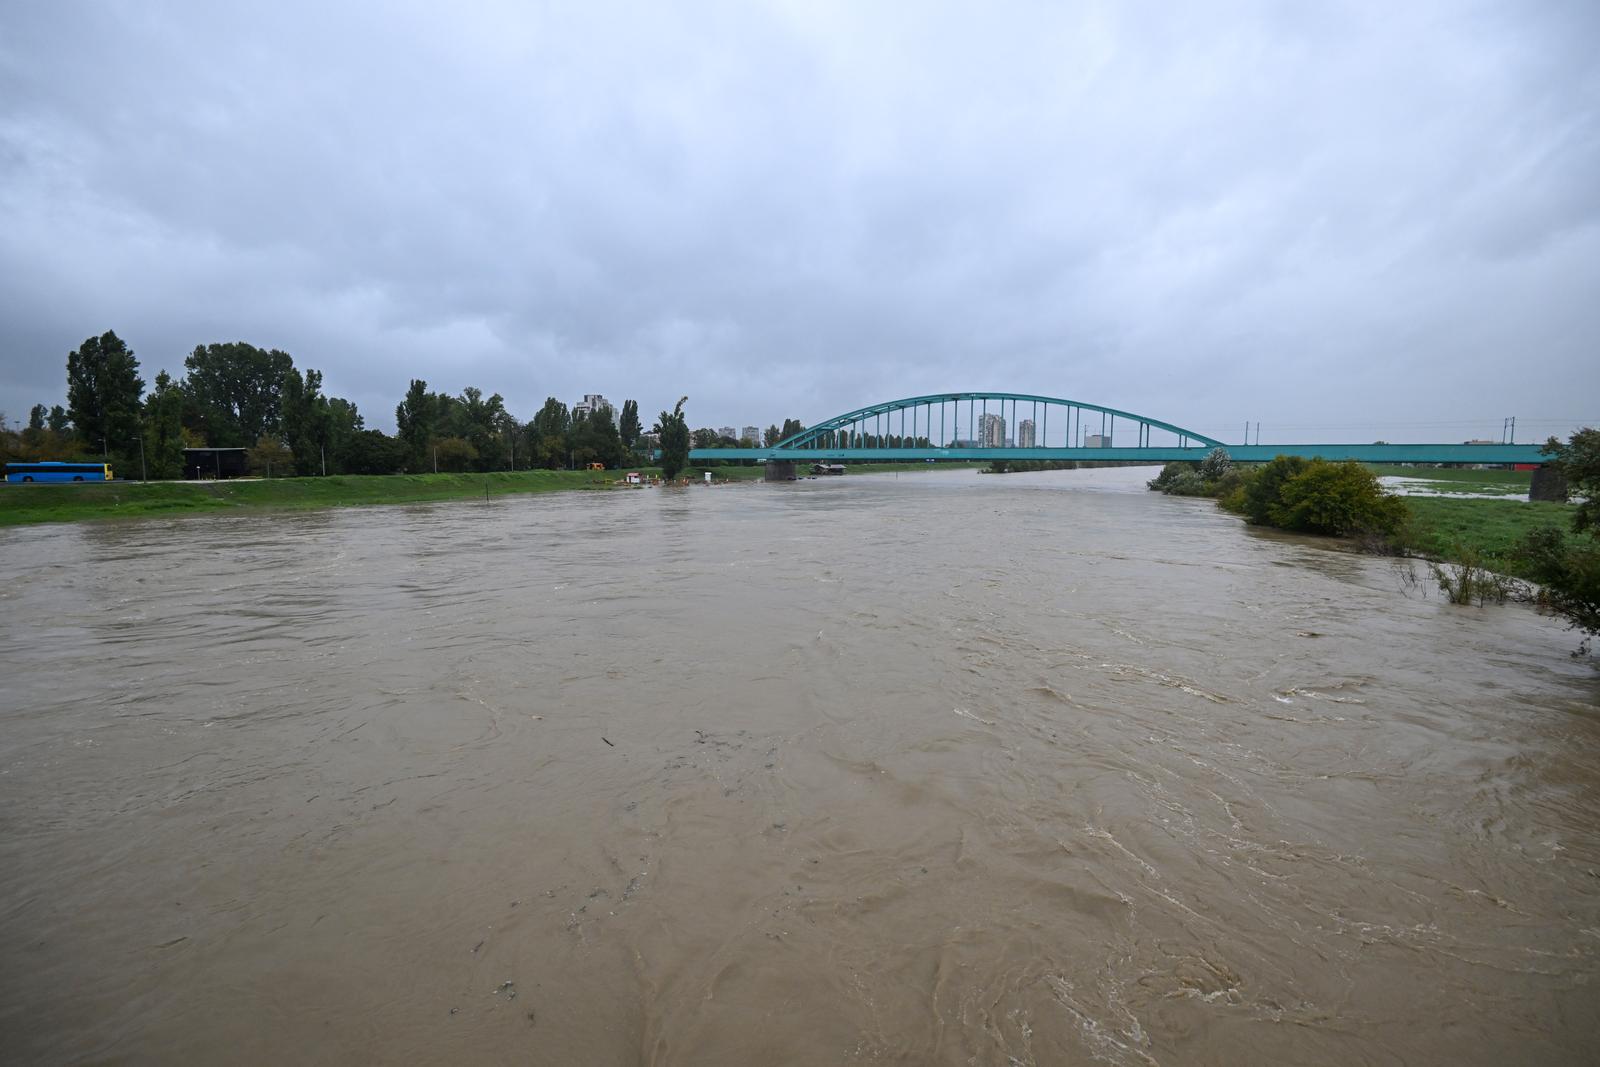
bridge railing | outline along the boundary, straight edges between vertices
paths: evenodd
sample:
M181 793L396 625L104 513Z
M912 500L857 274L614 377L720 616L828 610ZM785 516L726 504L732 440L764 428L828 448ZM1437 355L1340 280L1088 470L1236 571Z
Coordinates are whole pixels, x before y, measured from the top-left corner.
M1111 447L1032 448L932 447L837 448L820 447L692 449L689 461L701 464L740 460L780 460L810 462L965 461L1016 460L1049 461L1073 460L1158 463L1203 460L1213 446L1119 446ZM1436 443L1396 444L1314 444L1220 445L1235 462L1267 462L1280 455L1382 464L1409 463L1485 464L1490 465L1541 464L1549 458L1541 455L1539 444L1497 444L1479 445Z

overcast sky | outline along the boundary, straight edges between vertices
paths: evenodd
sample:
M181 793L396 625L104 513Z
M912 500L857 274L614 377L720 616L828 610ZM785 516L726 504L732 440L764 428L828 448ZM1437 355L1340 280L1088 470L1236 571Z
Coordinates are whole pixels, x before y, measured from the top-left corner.
M63 402L65 355L85 338L113 328L136 350L148 382L200 343L237 340L286 350L385 430L411 376L451 393L475 384L527 419L547 396L637 398L646 421L686 393L691 426L816 420L875 401L944 390L1007 389L1099 402L1238 440L1245 420L1261 420L1263 441L1455 440L1500 434L1502 416L1518 415L1521 440L1600 419L1600 2L1037 3L375 3L83 3L16 0L0 6L0 410L15 422L35 402Z

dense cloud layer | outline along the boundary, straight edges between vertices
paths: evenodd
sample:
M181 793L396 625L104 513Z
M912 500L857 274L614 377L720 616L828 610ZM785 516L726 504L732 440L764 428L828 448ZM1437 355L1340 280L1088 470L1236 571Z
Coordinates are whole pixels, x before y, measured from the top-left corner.
M1262 420L1264 441L1498 438L1501 416L1517 414L1526 439L1600 417L1600 6L1587 2L1145 5L774 4L492 6L277 3L245 15L217 4L10 4L0 16L0 407L11 419L64 395L64 354L87 336L114 327L137 350L149 379L201 342L240 340L288 350L385 428L410 376L451 391L475 383L528 418L546 395L636 397L647 417L687 393L695 426L813 420L875 400L938 390L991 388L1080 397L1237 438L1245 419Z

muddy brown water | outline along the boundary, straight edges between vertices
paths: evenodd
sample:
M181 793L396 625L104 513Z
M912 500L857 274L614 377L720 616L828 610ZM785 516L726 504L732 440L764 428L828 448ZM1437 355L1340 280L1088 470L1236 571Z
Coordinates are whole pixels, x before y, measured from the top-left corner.
M1060 1064L1592 1064L1600 1051L1600 684L1560 625L1522 608L1463 609L1405 592L1387 563L1247 530L1207 504L1139 492L1143 470L1019 475L877 475L787 485L567 494L419 506L0 530L0 1058L9 1063Z

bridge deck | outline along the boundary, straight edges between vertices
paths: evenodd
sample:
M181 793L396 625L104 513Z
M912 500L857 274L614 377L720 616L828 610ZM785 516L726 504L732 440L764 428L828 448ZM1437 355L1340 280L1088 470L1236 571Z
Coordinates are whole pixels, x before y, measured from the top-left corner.
M954 460L1116 461L1162 463L1170 461L1201 460L1211 451L1211 446L1173 447L899 448L833 449L813 448L692 449L689 461L702 464L725 460L781 460L815 462ZM1233 460L1243 462L1269 461L1279 454L1333 460L1352 459L1370 463L1453 463L1480 464L1546 463L1537 444L1276 444L1272 445L1222 445Z

